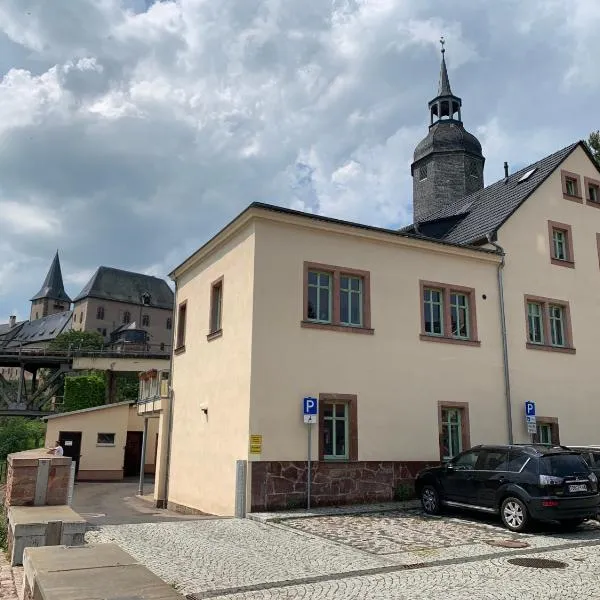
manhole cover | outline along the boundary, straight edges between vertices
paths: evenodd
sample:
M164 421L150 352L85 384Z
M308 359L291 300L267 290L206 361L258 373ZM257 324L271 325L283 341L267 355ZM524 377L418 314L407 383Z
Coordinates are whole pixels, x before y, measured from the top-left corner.
M525 567L545 569L558 568L565 568L568 566L567 563L560 561L547 559L533 558L516 558L514 559L509 559L508 562L514 565Z
M495 540L491 541L488 541L487 544L494 547L511 548L519 549L520 548L525 548L529 547L529 544L525 542L516 540Z

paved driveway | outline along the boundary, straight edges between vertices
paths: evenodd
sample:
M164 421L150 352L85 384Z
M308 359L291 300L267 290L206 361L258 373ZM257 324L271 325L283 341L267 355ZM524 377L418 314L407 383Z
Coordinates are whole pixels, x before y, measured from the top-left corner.
M494 522L460 515L439 518L426 516L417 510L396 509L362 514L337 514L303 518L286 515L284 519L261 522L233 519L217 519L180 523L151 523L140 525L102 526L86 534L89 542L116 542L154 572L191 599L218 598L233 600L365 598L428 599L562 599L596 597L597 571L600 567L600 524L592 522L571 533L563 533L550 526L528 534L512 534ZM544 569L513 566L509 561L517 557L548 558L565 561L564 569Z
M91 482L79 482L75 484L72 508L88 521L91 526L104 525L116 525L136 523L151 523L177 521L186 521L212 517L186 515L164 510L156 509L149 500L153 492L153 480L147 479L144 488L144 494L148 496L148 500L143 500L137 497L138 487L138 480L131 479L120 482L101 483Z

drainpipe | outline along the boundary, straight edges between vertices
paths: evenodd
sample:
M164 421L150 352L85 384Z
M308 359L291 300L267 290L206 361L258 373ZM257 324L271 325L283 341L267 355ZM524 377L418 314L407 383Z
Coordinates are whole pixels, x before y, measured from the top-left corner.
M175 287L173 311L172 324L172 332L171 347L169 369L169 374L170 380L168 390L169 390L168 397L169 407L168 405L169 418L167 440L167 452L165 472L165 496L164 500L165 504L164 508L167 508L169 493L169 478L171 458L172 437L173 417L173 406L174 396L172 384L173 382L173 360L175 345L176 333L176 329L175 325L179 326L179 323L176 323L177 303L177 282L175 279Z
M501 262L498 266L497 275L500 309L500 317L503 357L504 384L505 390L505 398L507 414L508 436L509 445L514 443L513 436L512 411L511 396L508 355L507 335L505 309L503 279L503 272L505 264L505 251L500 245L493 241L491 234L487 234L487 241L498 250L501 256Z

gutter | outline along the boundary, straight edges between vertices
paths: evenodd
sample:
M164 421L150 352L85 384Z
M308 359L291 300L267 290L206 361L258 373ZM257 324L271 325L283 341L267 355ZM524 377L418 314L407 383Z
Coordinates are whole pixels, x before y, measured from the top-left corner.
M503 355L503 368L504 376L505 398L507 415L508 437L509 444L513 444L513 425L511 396L510 379L508 357L507 331L506 324L503 278L503 272L505 264L505 251L499 244L492 240L492 235L487 233L487 241L496 248L501 257L501 261L498 265L497 272L497 277L500 308L500 319L502 343Z

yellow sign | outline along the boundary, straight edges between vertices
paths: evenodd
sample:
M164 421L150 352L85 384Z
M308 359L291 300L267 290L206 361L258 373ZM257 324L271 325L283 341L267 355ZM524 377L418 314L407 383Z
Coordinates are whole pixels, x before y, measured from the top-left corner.
M262 435L250 435L250 454L261 454L262 450Z

